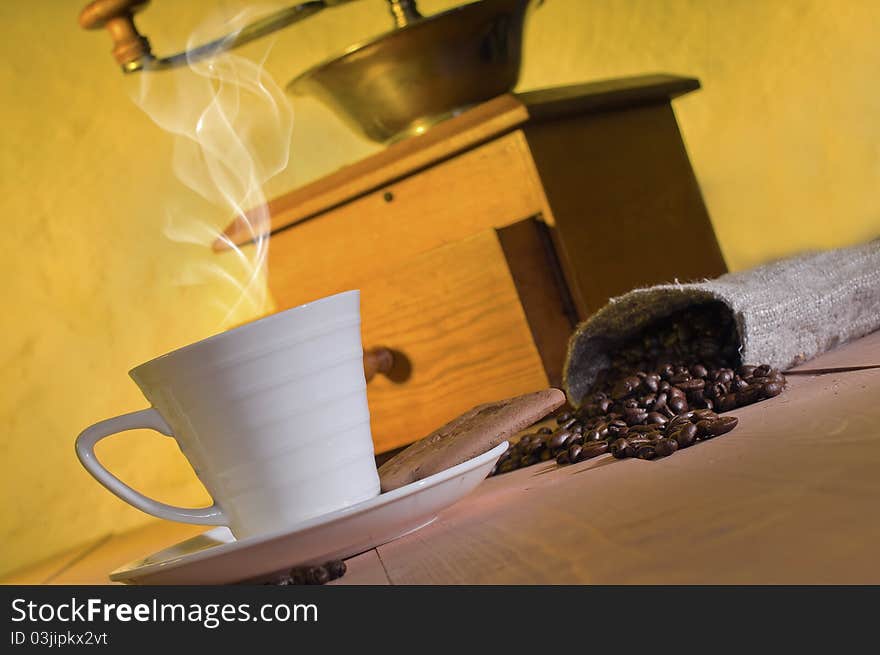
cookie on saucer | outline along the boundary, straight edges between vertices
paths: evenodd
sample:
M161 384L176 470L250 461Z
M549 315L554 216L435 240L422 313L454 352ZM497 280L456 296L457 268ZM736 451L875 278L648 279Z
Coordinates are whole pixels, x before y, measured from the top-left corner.
M386 462L378 469L382 492L390 491L427 477L480 455L546 416L565 402L565 394L557 389L551 388L540 391L477 406L414 443Z

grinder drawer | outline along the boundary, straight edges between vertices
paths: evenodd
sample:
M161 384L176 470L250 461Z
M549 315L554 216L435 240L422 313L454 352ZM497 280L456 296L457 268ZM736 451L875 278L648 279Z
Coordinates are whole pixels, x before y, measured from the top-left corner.
M403 354L411 367L408 378L399 382L378 374L367 386L375 451L379 453L414 441L478 403L524 393L548 386L548 380L497 233L488 229L472 237L428 251L401 262L394 270L372 278L340 282L321 291L325 295L351 288L361 288L363 348L385 346ZM272 291L280 310L310 299L299 297L296 278L273 278Z

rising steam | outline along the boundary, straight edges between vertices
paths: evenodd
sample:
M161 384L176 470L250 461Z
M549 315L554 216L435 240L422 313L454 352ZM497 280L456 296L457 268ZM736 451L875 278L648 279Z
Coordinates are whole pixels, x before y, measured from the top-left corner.
M173 169L179 180L215 208L211 211L197 212L167 207L164 234L175 242L202 245L207 253L226 225L238 216L250 231L255 245L242 249L228 242L234 256L208 259L202 257L187 263L178 280L184 286L218 282L230 286L236 300L224 304L223 327L267 312L270 307L265 278L270 217L263 192L263 183L287 167L293 119L292 111L280 88L262 68L271 46L267 46L260 62L227 51L174 71L138 72L134 102L161 128L175 135ZM189 37L188 49L242 28L266 12L265 6L259 10L249 8L233 16L215 16L199 26Z

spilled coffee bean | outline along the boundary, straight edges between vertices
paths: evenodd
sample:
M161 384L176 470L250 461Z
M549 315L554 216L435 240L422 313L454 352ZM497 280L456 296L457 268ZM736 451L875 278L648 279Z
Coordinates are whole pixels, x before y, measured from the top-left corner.
M710 303L674 314L621 345L612 355L609 367L601 373L577 410L565 409L556 418L556 428L544 427L523 437L501 457L492 474L503 474L539 462L554 459L559 466L579 462L607 453L617 458L661 459L698 442L725 435L736 427L738 419L721 413L778 396L785 389L786 377L768 365L738 364L738 350L735 324L721 304Z
M285 575L272 582L266 584L282 586L289 585L322 585L341 577L346 573L347 568L345 562L341 560L331 560L322 565L296 567L292 569Z

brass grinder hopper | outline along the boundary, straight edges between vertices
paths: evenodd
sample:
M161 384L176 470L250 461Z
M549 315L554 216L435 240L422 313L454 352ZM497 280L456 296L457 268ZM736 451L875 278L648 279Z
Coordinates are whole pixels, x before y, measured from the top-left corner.
M387 143L422 133L434 124L514 88L520 73L523 27L530 6L540 5L544 0L480 0L426 17L420 14L414 0L386 0L395 23L392 30L370 40L351 46L345 52L300 74L286 86L295 95L310 94L322 101L355 131L376 142ZM176 67L242 45L329 8L342 5L355 0L313 0L278 10L236 32L190 50L166 57L155 57L146 38L137 31L133 17L149 0L96 0L83 9L78 22L85 29L107 28L114 43L113 54L124 72L155 71Z

